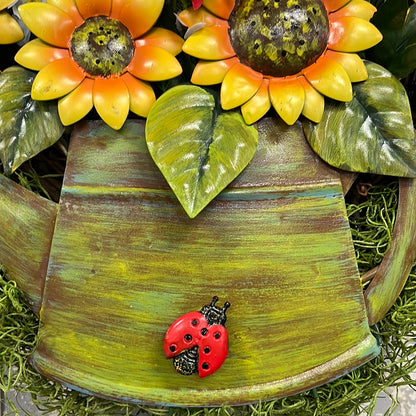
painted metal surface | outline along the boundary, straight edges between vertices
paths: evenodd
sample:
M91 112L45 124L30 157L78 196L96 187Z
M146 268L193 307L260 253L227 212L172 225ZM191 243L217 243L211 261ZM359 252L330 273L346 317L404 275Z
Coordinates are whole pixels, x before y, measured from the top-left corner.
M180 405L203 405L236 404L292 394L336 378L375 356L379 350L370 332L346 214L339 173L321 162L310 150L299 130L288 129L275 121L266 119L260 126L259 148L252 164L197 218L189 220L148 155L141 122L130 122L118 133L99 123L85 123L72 137L41 311L40 343L31 361L42 373L69 386L101 396L123 400ZM217 373L203 379L178 376L163 353L163 338L171 323L186 310L196 310L212 292L231 303L233 311L228 320L229 356Z

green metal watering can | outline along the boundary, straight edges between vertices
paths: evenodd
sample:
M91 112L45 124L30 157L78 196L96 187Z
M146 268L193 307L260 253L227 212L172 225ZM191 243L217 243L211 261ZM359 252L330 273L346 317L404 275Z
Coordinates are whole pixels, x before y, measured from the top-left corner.
M195 219L188 218L149 155L144 138L144 122L131 120L118 132L97 121L84 122L76 127L71 138L65 175L59 204L40 198L5 177L0 177L0 263L24 291L40 321L39 344L30 359L33 366L46 376L67 386L90 394L122 401L187 406L235 405L286 396L321 385L350 371L376 356L380 350L369 327L380 320L396 299L409 273L415 255L416 203L415 182L409 179L400 180L400 204L391 247L364 294L356 262L344 200L351 178L325 164L308 147L300 125L289 128L277 120L266 118L259 123L259 146L251 165ZM164 334L175 319L206 304L214 295L232 304L227 313L229 354L220 369L208 377L178 375L163 353Z

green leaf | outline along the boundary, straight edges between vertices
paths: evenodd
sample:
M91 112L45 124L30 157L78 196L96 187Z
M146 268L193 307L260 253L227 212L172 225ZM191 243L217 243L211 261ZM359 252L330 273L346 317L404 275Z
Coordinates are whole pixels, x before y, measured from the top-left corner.
M410 177L416 177L416 143L409 101L403 86L394 76L385 69L377 64L366 62L369 77L367 81L354 85L354 96L352 101L347 103L331 102L327 104L322 121L318 125L308 121L304 121L304 130L308 141L317 154L332 166L349 171L364 172L386 175Z
M214 96L200 87L185 85L172 88L159 98L149 113L146 126L146 140L151 155L188 215L193 218L234 179L238 176L251 160L257 148L257 130L253 127L247 126L239 112L223 112L216 103Z
M410 74L416 67L416 3L409 7L407 0L389 0L378 7L378 10L371 22L380 30L383 35L383 41L366 53L368 58L382 65L399 78L403 78Z
M21 164L56 142L62 136L64 129L58 115L56 102L46 102L34 101L31 97L31 87L36 73L19 67L15 66L7 69L0 74L0 158L3 164L5 174L9 175Z

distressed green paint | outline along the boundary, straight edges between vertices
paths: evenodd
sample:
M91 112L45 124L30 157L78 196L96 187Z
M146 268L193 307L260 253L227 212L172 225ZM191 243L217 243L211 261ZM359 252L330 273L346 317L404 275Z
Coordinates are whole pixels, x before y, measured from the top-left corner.
M241 0L236 2L236 5L229 19L230 31L230 41L241 62L265 75L277 77L293 75L315 62L326 48L329 34L329 23L326 9L321 0L282 0L278 1L264 0Z
M0 264L4 265L6 271L17 283L27 296L34 311L39 312L49 256L49 251L52 238L57 207L55 203L42 198L23 188L4 176L0 174L0 215L1 221L0 244Z
M414 180L406 179L401 179L399 196L400 200L400 204L397 214L395 226L392 238L392 244L382 261L365 293L365 298L367 305L369 323L372 325L381 320L394 303L399 295L406 281L412 267L416 254L416 218L414 214L416 207L416 184Z
M306 144L299 125L289 128L276 120L266 119L259 124L259 147L252 164L212 203L195 219L188 218L147 153L142 123L129 122L117 133L99 123L89 123L78 129L71 142L66 175L51 253L41 314L40 343L31 361L41 372L68 385L103 396L132 401L189 405L237 404L295 393L335 378L375 356L378 351L375 340L370 334L338 173L319 161ZM228 312L229 355L222 367L212 376L202 379L179 376L163 354L163 340L166 330L176 318L209 302L213 295L232 304Z

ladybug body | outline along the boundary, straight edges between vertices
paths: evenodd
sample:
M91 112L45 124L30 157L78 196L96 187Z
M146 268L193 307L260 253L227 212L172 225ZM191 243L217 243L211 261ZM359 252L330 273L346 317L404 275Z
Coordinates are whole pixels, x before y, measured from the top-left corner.
M219 298L214 297L210 305L206 305L198 312L191 312L184 315L178 319L171 325L166 334L164 344L164 351L167 358L173 358L173 365L177 372L184 375L190 375L194 373L198 373L199 377L204 377L209 375L216 371L223 363L228 353L228 336L227 331L224 325L226 320L225 312L230 305L227 301L222 309L214 305Z

